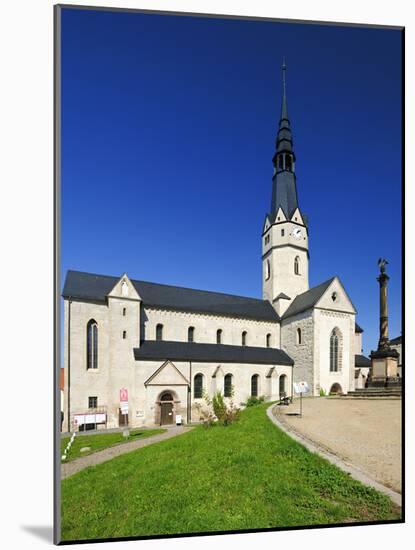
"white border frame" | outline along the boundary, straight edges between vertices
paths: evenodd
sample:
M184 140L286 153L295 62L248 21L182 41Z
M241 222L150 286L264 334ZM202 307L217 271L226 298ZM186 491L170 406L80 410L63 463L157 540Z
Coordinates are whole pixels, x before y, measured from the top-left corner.
M1 318L2 340L0 363L2 370L2 453L1 484L4 504L2 518L2 541L6 548L35 548L51 542L53 465L52 437L53 289L53 3L49 0L22 0L4 3L1 16L2 88L1 110L3 153L0 165L2 186L0 225L2 240L1 286L4 299ZM411 13L411 3L404 0L368 2L364 1L293 0L289 2L232 0L74 1L72 5L81 5L218 14L402 26L406 27L406 97L415 98L414 74L415 20ZM336 550L373 543L380 550L398 544L406 548L405 538L414 538L414 497L415 477L410 466L414 456L414 438L410 429L406 433L407 467L407 524L246 534L112 543L110 549L131 548L137 544L144 548L206 548L211 546L232 548L256 545L290 546L303 543L312 548ZM408 209L414 204L414 185L407 184L405 205L407 222L406 243L406 281L412 272L415 228ZM414 128L408 122L406 130L407 151L415 151ZM406 160L406 182L415 182L414 166L408 153ZM407 424L412 428L415 404L407 395ZM414 102L406 102L406 121L415 121ZM407 364L414 364L414 344L407 338ZM406 304L415 304L414 288L406 285ZM414 333L413 315L407 312L406 334ZM413 388L414 370L408 369L406 388ZM86 544L84 548L98 546Z

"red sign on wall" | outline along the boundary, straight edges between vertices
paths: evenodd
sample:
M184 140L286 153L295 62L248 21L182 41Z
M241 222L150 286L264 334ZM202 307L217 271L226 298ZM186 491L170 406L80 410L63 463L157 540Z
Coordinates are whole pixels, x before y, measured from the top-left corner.
M120 402L128 402L128 390L126 388L122 388L121 390L120 388Z

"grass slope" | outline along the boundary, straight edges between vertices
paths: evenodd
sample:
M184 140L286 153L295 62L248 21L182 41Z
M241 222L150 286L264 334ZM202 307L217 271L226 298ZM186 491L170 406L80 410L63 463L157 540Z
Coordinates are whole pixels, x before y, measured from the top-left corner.
M239 422L231 426L206 429L201 426L176 438L141 449L80 472L62 482L62 539L67 540L233 530L398 519L400 514L387 497L363 485L323 459L309 452L282 432L266 417L266 404L244 410Z
M155 429L151 430L147 429L138 429L136 430L131 430L129 438L125 438L121 432L87 435L82 435L76 436L65 461L62 461L66 463L82 456L88 455L106 448L140 439L146 438L167 431L164 429ZM61 438L61 455L62 455L69 441L69 437ZM90 447L91 451L85 451L81 453L80 449L85 447Z

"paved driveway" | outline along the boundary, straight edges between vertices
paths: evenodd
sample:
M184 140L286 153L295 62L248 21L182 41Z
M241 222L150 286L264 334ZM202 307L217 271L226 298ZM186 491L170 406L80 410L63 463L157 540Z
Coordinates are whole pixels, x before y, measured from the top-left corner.
M299 401L295 400L293 404L289 406L276 407L278 419L292 429L360 469L375 480L400 493L401 485L401 399L381 399L322 398L303 398L303 414L302 418L288 414L299 411Z

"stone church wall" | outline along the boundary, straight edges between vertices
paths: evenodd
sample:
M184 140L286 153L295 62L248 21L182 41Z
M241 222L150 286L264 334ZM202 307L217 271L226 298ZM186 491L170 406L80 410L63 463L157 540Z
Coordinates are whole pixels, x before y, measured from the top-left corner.
M142 324L141 331L143 340L155 340L156 330L156 325L160 323L163 325L163 340L170 341L179 341L186 342L188 338L188 329L191 325L195 328L194 341L200 343L216 343L216 334L218 329L222 329L222 344L241 346L243 330L247 332L247 346L266 347L266 334L271 333L271 347L280 348L280 327L278 322L270 322L195 313L156 309L146 307L142 317Z
M157 310L143 310L139 302L112 296L107 304L76 301L64 302L65 327L64 342L65 392L64 431L72 428L73 414L88 413L88 397L93 396L98 398L98 409L104 408L107 415L107 428L119 427L119 390L127 387L129 395L129 427L151 426L160 421L160 395L167 390L174 395L174 415L181 414L185 423L187 419L187 383L161 379L162 384L144 384L162 365L164 361L135 361L132 348L139 347L141 335L137 327L144 325L148 335L155 336L155 327L158 322L164 325L163 340L187 341L187 326L195 326L195 341L216 343L216 329L222 328L223 343L240 345L242 330L248 331L247 345L266 347L266 333L271 333L271 343L275 348L279 343L280 333L278 324L258 321ZM224 376L229 373L233 375L234 401L238 406L247 400L251 392L251 376L259 374L258 394L274 399L278 398L279 376L286 375L287 392L290 396L292 368L288 366L274 366L271 377L267 378L272 365L200 363L192 363L192 419L197 422L199 415L194 403L202 401L193 398L193 378L199 371L204 377L204 387L210 395L224 387ZM92 318L98 323L98 369L87 369L87 324ZM175 366L188 381L190 375L190 362L174 362ZM70 331L70 398L68 401L68 344L69 306L71 310ZM125 307L126 315L122 314Z
M315 353L316 375L316 389L322 388L327 394L335 383L339 384L344 394L354 389L354 366L355 334L354 330L355 324L355 315L350 313L315 309ZM341 351L340 368L338 372L330 372L330 337L334 328L338 328L341 334Z
M114 298L110 298L109 305L90 302L72 301L71 306L65 299L65 326L64 349L65 387L65 409L64 429L70 429L73 415L88 412L88 397L93 396L98 398L98 408L105 407L108 417L108 424L112 426L118 425L119 390L124 387L133 386L135 367L133 348L139 345L139 302ZM96 320L98 327L98 369L87 369L87 324L92 319ZM70 331L70 378L68 374L68 344L69 306L71 310ZM126 316L122 315L124 306L126 310ZM69 401L68 397L68 385L70 381Z
M315 395L314 364L314 322L312 310L308 310L282 321L281 332L281 347L294 361L293 378L294 382L306 381ZM298 339L297 332L299 328L301 331L301 344L298 343Z

